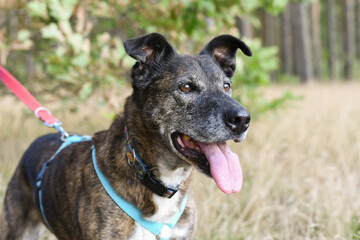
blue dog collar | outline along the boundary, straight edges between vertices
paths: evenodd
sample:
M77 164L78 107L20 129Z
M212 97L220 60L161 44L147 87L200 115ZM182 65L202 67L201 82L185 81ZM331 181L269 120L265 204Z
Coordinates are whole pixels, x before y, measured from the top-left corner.
M92 157L95 170L101 183L105 190L108 194L119 207L129 216L139 224L146 229L158 237L163 229L169 227L170 229L174 228L176 224L180 218L186 206L188 195L185 196L181 204L180 211L174 214L170 223L164 224L166 223L151 222L144 219L142 215L141 211L132 204L128 202L115 192L110 183L103 173L100 170L97 165L96 153L96 149L93 144L92 151ZM159 238L162 240L170 239L168 235L166 238Z

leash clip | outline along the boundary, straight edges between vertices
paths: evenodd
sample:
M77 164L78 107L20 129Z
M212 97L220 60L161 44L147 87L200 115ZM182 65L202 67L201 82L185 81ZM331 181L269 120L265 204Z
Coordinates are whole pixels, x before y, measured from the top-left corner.
M61 125L63 124L59 121L54 123L49 124L45 122L44 121L44 125L48 127L52 127L59 131L61 134L61 140L64 141L70 136L69 133L67 133Z
M61 140L63 141L70 136L69 133L67 133L61 125L63 124L60 122L55 122L57 123L53 123L53 127L61 133ZM45 125L47 125L46 123Z
M46 120L42 120L40 117L39 113L40 111L44 111L48 113L51 117L52 116L50 110L49 110L46 108L41 106L36 109L35 108L34 114L37 118L43 121L44 125L48 127L52 127L59 131L61 134L61 140L64 141L65 141L66 138L70 136L63 128L62 126L61 128L62 123L56 119L54 119L58 121L51 123L47 123Z

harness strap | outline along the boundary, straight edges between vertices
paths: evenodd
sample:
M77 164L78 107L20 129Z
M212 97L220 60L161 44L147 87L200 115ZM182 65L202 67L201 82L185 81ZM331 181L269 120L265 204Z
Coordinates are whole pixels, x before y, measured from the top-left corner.
M174 228L176 224L180 218L186 206L188 195L185 195L181 204L179 212L175 213L170 223L166 223L152 222L145 220L142 216L142 212L135 206L124 199L119 195L116 192L112 187L110 183L103 173L100 170L97 165L96 150L95 146L92 147L92 157L95 170L101 183L105 190L108 194L119 207L129 216L139 224L146 229L155 235L159 236L164 228ZM165 238L159 238L163 240L169 239L170 236L165 236Z
M45 222L51 231L53 231L46 217L43 205L42 194L43 190L42 189L42 184L43 178L45 171L47 168L58 154L65 148L72 144L85 141L92 141L92 137L86 135L82 136L74 135L64 139L64 141L62 144L50 159L45 162L42 166L41 170L38 175L36 179L36 183L38 194L39 204L42 215Z

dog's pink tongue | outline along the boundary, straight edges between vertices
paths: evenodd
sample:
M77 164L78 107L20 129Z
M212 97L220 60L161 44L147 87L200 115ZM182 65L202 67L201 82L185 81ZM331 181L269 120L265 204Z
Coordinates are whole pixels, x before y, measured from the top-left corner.
M203 143L199 143L202 150L209 162L210 166L211 174L220 190L227 194L239 192L241 189L243 178L242 172L238 156L230 150L229 146L225 143L209 144Z

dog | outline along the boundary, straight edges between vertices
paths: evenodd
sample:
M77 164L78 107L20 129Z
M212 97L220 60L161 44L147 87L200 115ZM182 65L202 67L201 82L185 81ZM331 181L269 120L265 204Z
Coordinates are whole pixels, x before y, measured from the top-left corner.
M97 132L88 139L70 144L59 151L62 142L60 134L51 134L40 137L32 143L23 156L7 188L1 219L1 240L23 239L34 240L39 238L46 226L60 240L131 239L193 239L195 233L197 214L190 182L193 169L197 169L208 176L213 178L220 190L228 194L240 191L242 183L242 173L238 156L232 152L225 142L231 140L239 143L246 137L250 122L250 116L246 109L232 97L232 79L235 69L236 52L239 48L247 57L252 55L251 49L241 40L230 35L220 35L211 40L198 55L179 55L163 35L153 33L124 41L126 53L136 60L131 72L133 93L127 98L123 113L118 114L108 130ZM131 205L139 215L140 220L149 223L162 223L164 226L158 234L154 234L135 219L115 201L102 182L99 173L105 178L115 195ZM173 226L169 224L175 216L179 219Z

